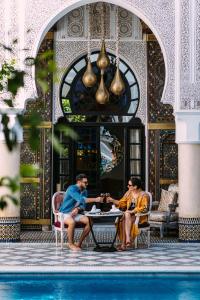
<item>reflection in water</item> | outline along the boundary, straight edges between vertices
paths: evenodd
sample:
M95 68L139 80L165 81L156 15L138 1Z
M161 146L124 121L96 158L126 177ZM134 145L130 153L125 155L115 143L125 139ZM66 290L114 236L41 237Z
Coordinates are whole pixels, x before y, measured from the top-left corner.
M100 126L100 141L101 161L101 175L102 175L109 172L116 166L120 163L123 157L122 148L122 146L119 141L115 135L111 135L109 131L104 128L104 126Z

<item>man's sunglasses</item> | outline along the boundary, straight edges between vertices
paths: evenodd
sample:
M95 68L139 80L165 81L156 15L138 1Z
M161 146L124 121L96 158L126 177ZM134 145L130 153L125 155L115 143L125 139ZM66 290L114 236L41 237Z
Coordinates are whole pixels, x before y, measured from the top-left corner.
M82 181L82 183L87 184L88 184L88 181Z
M132 184L128 184L129 187L133 185Z

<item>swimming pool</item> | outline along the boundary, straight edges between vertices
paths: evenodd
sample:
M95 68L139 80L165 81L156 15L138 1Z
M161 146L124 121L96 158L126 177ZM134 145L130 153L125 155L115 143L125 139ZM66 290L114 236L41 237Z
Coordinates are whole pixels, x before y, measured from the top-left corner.
M35 274L0 274L0 299L3 300L43 300L56 299L60 300L64 299L69 300L84 300L88 299L103 300L139 300L143 299L148 300L163 300L167 299L178 300L193 300L200 299L200 274L179 275L161 274L156 273L156 274L102 274L97 273L93 274Z

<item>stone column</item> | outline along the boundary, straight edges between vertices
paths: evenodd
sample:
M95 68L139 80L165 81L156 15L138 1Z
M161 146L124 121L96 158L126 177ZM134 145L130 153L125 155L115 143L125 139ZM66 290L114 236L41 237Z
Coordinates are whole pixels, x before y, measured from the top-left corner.
M13 178L19 174L20 162L20 144L22 141L22 130L20 126L16 122L14 114L9 114L10 121L9 125L17 134L17 145L12 152L9 151L6 145L4 136L2 130L2 125L0 125L0 178L7 176ZM7 206L2 210L0 210L0 242L15 242L20 240L20 203L16 206L11 200L7 200ZM4 187L0 187L0 196L7 194L11 194L11 192L8 188ZM19 192L12 196L19 198Z
M178 154L179 156L178 160L179 182L179 240L189 242L200 242L200 113L188 112L176 113L176 140L178 144L178 148L179 150Z
M175 2L175 90L175 100L174 111L176 122L176 140L179 150L179 180L179 237L180 241L185 241L189 242L200 241L200 58L200 29L199 25L200 7L200 2L197 0L181 0Z

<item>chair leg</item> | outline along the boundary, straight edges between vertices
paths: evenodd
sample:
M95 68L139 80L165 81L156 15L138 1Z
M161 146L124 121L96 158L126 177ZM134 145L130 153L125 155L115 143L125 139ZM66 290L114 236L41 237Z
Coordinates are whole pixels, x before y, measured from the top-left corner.
M160 238L163 238L164 234L164 226L162 224L160 227Z
M138 243L138 239L136 235L135 239L134 244L135 242L135 249L137 249Z
M61 249L63 249L63 231L61 231Z
M149 249L150 246L150 230L148 230L147 233L147 243Z
M56 248L58 245L58 234L57 230L55 230L55 234L56 242Z

